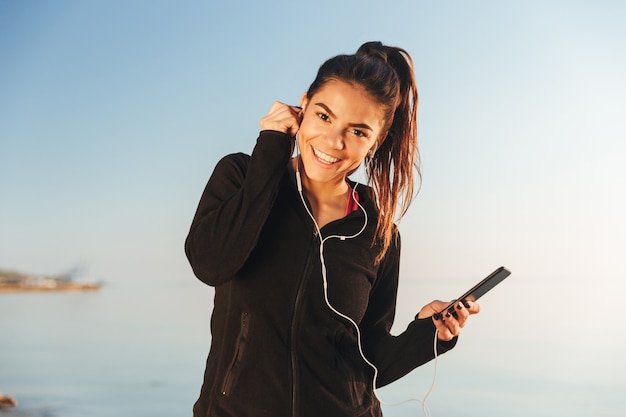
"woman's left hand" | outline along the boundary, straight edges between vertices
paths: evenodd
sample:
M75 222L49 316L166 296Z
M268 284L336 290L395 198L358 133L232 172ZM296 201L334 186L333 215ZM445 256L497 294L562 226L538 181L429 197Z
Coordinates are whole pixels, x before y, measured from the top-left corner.
M418 318L424 318L431 317L438 331L438 339L444 341L448 341L459 335L463 327L465 326L470 315L479 313L480 307L478 303L466 301L468 302L456 301L453 305L453 311L444 311L440 314L438 313L451 303L435 300L423 307L418 314Z

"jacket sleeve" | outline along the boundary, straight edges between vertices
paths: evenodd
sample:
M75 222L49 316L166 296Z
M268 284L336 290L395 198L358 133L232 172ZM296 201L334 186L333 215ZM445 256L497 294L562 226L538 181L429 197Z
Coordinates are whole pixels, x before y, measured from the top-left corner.
M379 276L370 296L368 308L360 326L363 333L363 346L366 357L375 364L378 370L377 387L384 386L397 380L411 371L434 358L434 340L436 328L431 318L420 319L416 317L401 334L395 336L390 333L395 315L398 284L400 252L400 237L398 233L396 242L391 245L379 269ZM455 347L457 337L448 342L438 341L437 350L438 356Z
M291 146L289 135L274 131L261 131L251 156L235 154L227 156L218 162L206 186L201 198L185 242L185 252L195 275L206 284L216 286L227 281L241 268L256 245L260 233L271 210L289 159Z

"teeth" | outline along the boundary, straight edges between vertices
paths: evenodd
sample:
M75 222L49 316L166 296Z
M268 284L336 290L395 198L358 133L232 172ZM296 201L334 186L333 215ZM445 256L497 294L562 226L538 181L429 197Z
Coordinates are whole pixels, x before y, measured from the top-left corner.
M332 164L340 160L322 152L315 148L313 148L314 153L318 159L319 159L323 162L328 164Z

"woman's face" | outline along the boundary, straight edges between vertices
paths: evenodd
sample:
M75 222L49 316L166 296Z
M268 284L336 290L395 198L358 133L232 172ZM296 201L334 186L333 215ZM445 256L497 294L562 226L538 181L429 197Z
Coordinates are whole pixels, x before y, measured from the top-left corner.
M382 108L362 87L333 79L322 86L312 97L308 98L304 95L301 102L304 112L298 135L298 143L305 172L308 179L320 182L343 182L347 176L358 168L370 149L374 147L379 139L384 124Z

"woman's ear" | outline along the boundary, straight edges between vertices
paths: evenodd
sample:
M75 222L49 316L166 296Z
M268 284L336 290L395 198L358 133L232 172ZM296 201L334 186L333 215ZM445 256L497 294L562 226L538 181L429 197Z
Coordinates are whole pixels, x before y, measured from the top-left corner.
M304 111L308 102L308 97L307 92L304 92L301 97L300 104L300 106L303 110Z

